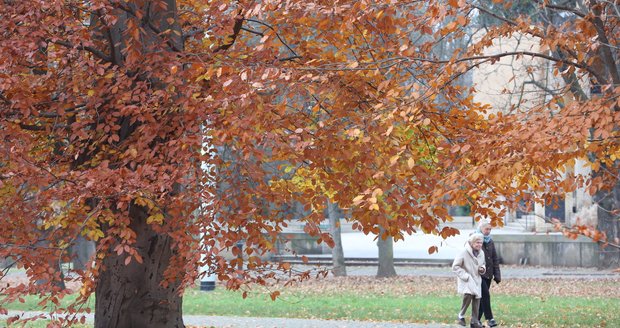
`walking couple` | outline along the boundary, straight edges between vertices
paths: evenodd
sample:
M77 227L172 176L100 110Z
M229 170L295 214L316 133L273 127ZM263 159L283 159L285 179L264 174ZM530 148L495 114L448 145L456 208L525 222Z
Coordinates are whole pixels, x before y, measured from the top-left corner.
M471 328L482 328L481 319L483 313L490 328L497 326L492 313L490 295L489 291L492 279L499 284L501 280L501 275L498 258L493 241L490 235L492 227L489 220L484 219L479 222L477 231L470 235L463 251L454 260L452 267L457 276L457 281L458 293L463 295L462 306L457 318L460 325L466 326L465 315L470 303L472 307L472 314L470 324Z

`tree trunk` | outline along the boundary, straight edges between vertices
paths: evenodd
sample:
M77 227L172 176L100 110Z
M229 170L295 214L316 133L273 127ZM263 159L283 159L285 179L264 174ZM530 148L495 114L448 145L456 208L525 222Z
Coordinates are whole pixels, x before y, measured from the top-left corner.
M174 254L171 236L154 231L146 222L149 213L143 208L132 203L129 212L130 222L129 227L136 235L136 240L133 245L143 259L143 263L138 263L133 257L128 265L124 264L128 255L124 253L119 255L115 252L115 244L110 245L101 267L96 288L95 328L176 328L184 327L182 316L182 299L179 293L180 281L164 281L164 274L169 265ZM115 22L111 27L101 20L101 12L97 11L92 18L92 30L95 38L107 42L112 63L120 68L126 65L126 57L127 42L131 39L128 35L128 25L131 18L139 28L142 53L162 50L155 46L164 45L170 53L183 51L182 31L178 21L176 0L148 1L131 0L119 3L114 10ZM124 123L118 133L121 142L130 138L135 131L138 124L127 124L132 120L128 115L118 119ZM147 79L153 89L165 89L166 85L155 77ZM138 14L144 15L141 19L135 20Z
M340 212L337 205L329 200L327 202L327 215L329 220L330 228L330 232L332 236L334 242L334 246L332 249L332 258L333 266L332 273L336 276L347 276L341 236L340 219Z
M182 299L179 293L180 281L169 281L166 287L162 286L164 272L168 266L173 255L170 236L154 232L146 222L148 214L143 208L132 205L130 211L131 223L129 227L137 234L135 246L143 260L143 264L137 263L133 258L129 264L125 265L126 254L117 255L113 245L104 260L96 290L95 315L95 328L177 328L184 327L182 316Z
M596 193L595 200L598 205L597 213L598 223L598 230L605 233L608 241L617 243L617 238L620 238L620 221L615 213L620 207L620 181L617 181L612 191L600 191ZM599 266L604 268L617 267L620 265L620 250L613 247L607 247L601 249Z
M378 253L378 266L377 277L381 278L384 277L392 277L397 275L395 269L394 265L393 252L393 238L389 236L384 239L381 237L384 231L382 228L380 231L379 238L377 239Z

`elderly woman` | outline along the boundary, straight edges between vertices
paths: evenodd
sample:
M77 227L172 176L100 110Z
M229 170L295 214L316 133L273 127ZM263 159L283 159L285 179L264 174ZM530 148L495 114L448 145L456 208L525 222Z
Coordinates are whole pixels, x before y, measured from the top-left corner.
M479 222L477 233L481 233L484 237L482 249L485 255L486 270L484 274L482 274L482 289L481 310L478 315L479 321L482 317L483 313L490 328L498 325L494 319L491 307L490 289L492 280L499 284L501 280L501 275L498 258L494 243L490 235L492 228L491 222L487 219L484 219Z
M466 326L465 314L470 304L472 305L471 328L481 328L482 326L479 320L479 313L480 299L482 295L481 288L481 275L486 271L484 251L482 251L483 235L478 233L474 233L469 237L468 241L465 245L465 249L455 258L452 267L457 276L457 281L458 293L463 295L463 299L461 309L458 315L458 321L460 325Z

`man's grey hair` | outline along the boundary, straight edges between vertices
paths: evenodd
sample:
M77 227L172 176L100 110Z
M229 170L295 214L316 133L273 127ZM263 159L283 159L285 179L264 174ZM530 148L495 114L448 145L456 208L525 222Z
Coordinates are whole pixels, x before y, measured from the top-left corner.
M485 227L488 226L492 226L491 221L490 219L484 218L485 219L480 219L480 221L478 223L478 229L481 230Z

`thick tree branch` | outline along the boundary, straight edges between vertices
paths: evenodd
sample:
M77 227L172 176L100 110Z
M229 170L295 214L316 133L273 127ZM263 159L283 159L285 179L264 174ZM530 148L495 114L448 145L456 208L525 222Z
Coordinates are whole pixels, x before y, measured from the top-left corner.
M29 124L19 123L20 128L31 131L46 131L46 126L42 125L35 125ZM68 125L64 124L54 124L51 129L56 129L61 128L59 129L64 129L68 127Z
M44 112L40 111L38 116L44 118L55 118L62 117L64 116L54 112ZM82 108L86 106L85 104L81 104L70 108L64 109L64 112L67 113L71 113L80 108Z
M620 75L614 56L611 51L610 47L605 44L610 44L605 28L605 24L602 19L600 10L596 1L592 0L591 4L594 15L592 22L597 32L599 40L603 44L599 51L601 59L605 64L607 70L611 77L611 79L615 85L620 85ZM604 83L603 81L599 81L600 83Z
M181 52L184 50L181 49L168 38L163 37L162 31L154 25L152 21L148 16L144 19L140 19L133 9L126 6L119 2L115 4L117 8L122 10L131 15L142 22L146 22L146 25L158 36L164 40L169 47L173 50L177 52Z
M300 59L304 57L298 55L294 55L292 56L287 57L283 58L280 58L279 61L289 61L297 59Z
M300 70L312 70L335 71L353 71L372 70L391 67L398 64L406 62L424 62L434 64L445 64L458 63L479 60L489 60L493 61L498 60L503 57L514 56L528 56L546 59L554 62L561 63L579 68L587 71L593 74L598 74L587 66L583 64L541 53L526 51L513 51L511 52L507 52L488 55L465 57L454 60L437 60L428 58L416 57L409 58L407 57L393 57L378 62L360 63L360 64L369 66L359 67L344 67L332 66L296 68Z
M575 72L571 72L567 74L561 74L565 84L569 87L570 92L580 101L584 101L588 98L583 89L579 83L579 80ZM562 51L558 49L554 52L561 58L564 56ZM563 63L561 67L563 71L567 70L567 65Z
M241 27L241 30L247 31L247 32L261 36L264 36L264 33L262 32L256 31L243 27Z
M552 90L538 81L534 80L529 80L531 81L524 81L523 84L531 84L539 88L545 92L553 96L556 96L560 94L558 91L556 91Z
M84 50L89 52L106 62L111 62L111 58L101 51L92 47L88 46L79 45L77 46L72 45L70 42L64 41L57 41L47 40L47 42L49 42L66 47L72 49Z
M21 123L19 123L20 128L30 131L45 131L47 127L38 125L33 125Z
M51 246L37 245L21 245L9 243L4 243L6 244L0 244L0 249L5 248L10 248L27 249L32 250L41 249L45 249L62 250L62 248L58 247ZM43 242L48 240L45 239L40 239L36 241L39 242Z
M105 36L107 39L109 45L109 49L111 58L111 63L117 66L120 66L122 61L120 52L115 45L114 38L111 29L108 25L104 18L105 15L103 14L101 8L93 14L102 22L102 29L105 30Z
M474 60L483 59L499 59L503 57L510 56L529 56L534 57L541 58L558 63L564 64L579 68L587 71L595 76L600 75L590 67L577 62L572 61L562 58L557 58L553 56L541 53L534 52L528 51L514 51L512 52L508 52L497 54L483 56L479 56L467 57L456 60L455 63ZM433 61L425 60L428 62L436 62L440 63L443 61Z
M206 31L203 29L194 29L187 32L183 33L183 38L184 40L189 38L192 37L197 34L203 33Z
M517 26L518 24L514 21L507 18L494 13L487 9L483 7L474 4L470 4L471 7L477 9L482 12L497 19L506 23L512 26Z
M544 1L540 0L533 0L543 6L545 8L569 12L574 14L579 17L584 18L586 17L586 14L577 10L577 9L559 5L554 5Z
M244 18L242 14L242 10L239 10L236 17L235 18L235 23L233 27L233 33L228 36L226 41L228 41L215 49L214 52L218 52L224 50L224 51L228 49L233 45L242 29Z

